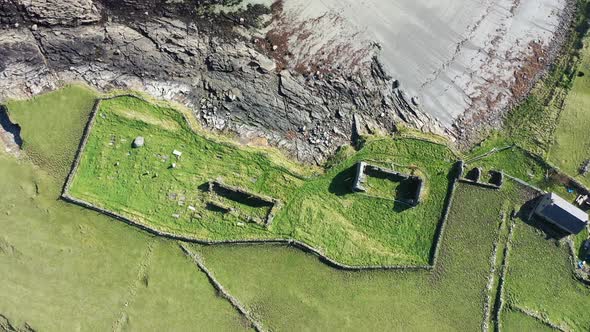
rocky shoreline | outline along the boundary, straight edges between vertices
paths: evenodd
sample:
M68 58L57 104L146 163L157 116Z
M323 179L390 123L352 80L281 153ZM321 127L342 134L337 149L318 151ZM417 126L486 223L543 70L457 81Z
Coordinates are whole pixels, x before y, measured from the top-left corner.
M484 128L500 126L501 118L495 109L485 116L475 113L461 119L451 128L446 128L434 117L422 109L419 98L409 95L399 88L399 82L388 73L379 56L381 50L378 44L368 44L351 66L343 65L329 56L309 60L304 70L296 66L289 66L289 61L294 62L287 36L276 26L278 2L270 8L258 5L225 8L225 12L214 11L212 6L227 4L227 0L190 0L180 2L123 0L3 0L0 4L0 102L10 98L24 98L55 89L68 82L84 82L101 91L116 89L130 89L145 92L155 97L175 101L187 106L207 129L235 133L244 144L277 146L302 162L321 164L341 145L350 143L355 131L390 134L400 124L467 142ZM535 79L549 64L561 43L557 42L543 52L545 60L535 70ZM558 33L555 40L563 40Z

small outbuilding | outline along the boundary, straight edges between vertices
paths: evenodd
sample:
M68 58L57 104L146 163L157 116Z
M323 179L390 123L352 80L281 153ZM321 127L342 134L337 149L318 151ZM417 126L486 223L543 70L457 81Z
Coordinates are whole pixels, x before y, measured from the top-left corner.
M566 232L570 234L578 234L587 226L588 220L588 214L554 193L550 193L543 196L539 202L535 210L535 214Z

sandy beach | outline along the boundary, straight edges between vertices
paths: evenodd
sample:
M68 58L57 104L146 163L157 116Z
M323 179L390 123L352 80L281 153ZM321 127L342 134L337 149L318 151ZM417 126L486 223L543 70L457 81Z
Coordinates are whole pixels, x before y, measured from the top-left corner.
M489 100L495 101L493 107L506 107L513 96L510 87L514 82L515 73L533 53L532 46L545 48L549 46L560 24L567 0L444 0L438 1L420 0L414 1L392 0L283 0L283 9L286 19L274 24L281 25L280 30L298 29L291 37L289 46L297 64L330 54L333 64L353 66L360 62L359 55L369 57L371 52L363 52L375 41L381 48L381 59L392 76L400 81L402 89L410 96L420 98L423 110L432 115L448 128L464 113L482 111L481 107L490 107Z

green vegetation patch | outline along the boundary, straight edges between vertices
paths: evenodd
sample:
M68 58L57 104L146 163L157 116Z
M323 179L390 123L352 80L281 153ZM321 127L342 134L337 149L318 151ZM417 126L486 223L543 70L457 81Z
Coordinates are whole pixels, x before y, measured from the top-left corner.
M76 152L94 100L94 95L84 87L72 86L38 97L30 101L8 103L11 118L21 126L24 141L24 152L32 158L17 160L4 154L0 148L0 197L0 314L8 317L15 326L24 326L25 322L36 330L61 331L86 330L90 331L163 329L182 330L189 326L204 330L248 330L241 317L228 302L218 297L205 276L195 268L193 262L182 254L174 242L154 238L134 228L93 212L59 200L61 189ZM32 165L31 160L40 166Z
M439 259L434 271L376 271L348 272L330 268L314 257L284 246L193 246L194 250L201 253L207 266L232 295L236 296L270 330L305 330L311 327L315 330L363 330L454 331L458 330L473 331L480 330L484 314L486 286L491 267L490 260L494 241L498 238L499 223L507 201L518 195L510 191L496 191L459 183L443 239Z
M533 227L520 222L516 226L509 257L508 272L506 284L507 302L509 306L534 311L554 324L565 326L572 330L585 331L590 330L590 317L587 310L590 306L590 289L574 278L573 266L569 250L566 244L547 239L545 234Z
M499 137L492 137L482 143L471 151L466 165L467 171L475 167L480 167L486 172L492 170L501 171L509 175L522 180L544 191L556 193L565 199L573 202L577 195L575 192L569 192L569 179L553 171L553 167L547 163L540 157L534 155L517 145L510 145L511 143Z
M587 44L581 52L581 58L577 74L574 80L573 85L565 101L565 105L560 117L559 124L555 133L555 143L551 148L549 154L549 159L557 166L587 185L590 185L590 175L584 176L580 175L580 170L584 163L590 159L590 52L590 48Z
M391 200L398 200L405 201L413 199L419 187L414 179L405 179L387 175L371 170L365 169L365 183L363 184L366 190L366 194L373 197ZM387 165L378 165L405 175L424 177L418 170L407 167L400 167L393 164Z
M24 326L25 322L37 331L111 331L117 328L132 330L184 330L188 326L203 330L246 330L240 316L228 302L218 297L205 276L197 270L191 260L185 257L174 242L154 238L136 229L96 213L59 200L63 178L58 179L25 160L16 160L0 152L0 172L3 176L0 182L0 290L0 313L8 317L15 326Z
M58 176L63 177L68 173L88 117L94 105L96 97L95 92L84 86L78 85L71 85L56 91L38 96L26 101L11 101L6 104L11 121L18 124L22 127L21 135L23 140L23 147L35 163Z
M69 193L73 196L159 230L205 240L223 240L298 239L318 249L339 262L351 265L369 265L428 264L436 229L441 217L449 183L448 174L454 159L452 153L446 146L413 139L369 138L361 150L345 156L324 174L311 177L301 172L302 167L261 149L242 147L194 130L177 110L148 103L132 96L102 101ZM360 160L414 170L426 179L422 205L412 209L393 200L393 194L389 200L352 192L355 164ZM283 202L270 228L256 222L248 222L248 217L256 221L269 210L213 196L206 189L208 182L214 180ZM132 141L139 136L145 137L145 146L132 149ZM230 214L223 210L239 211ZM182 152L179 157L174 151ZM393 187L384 191L397 190Z
M502 326L503 330L508 331L525 331L548 332L556 331L549 326L538 320L521 312L513 310L507 309L502 314Z

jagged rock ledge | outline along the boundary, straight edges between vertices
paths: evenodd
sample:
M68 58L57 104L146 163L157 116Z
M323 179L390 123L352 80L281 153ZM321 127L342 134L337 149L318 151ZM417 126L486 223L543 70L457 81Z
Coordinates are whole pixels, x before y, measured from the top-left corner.
M295 70L280 70L274 56L254 42L260 38L271 12L260 6L251 6L230 14L211 15L198 13L217 1L192 1L195 10L187 11L185 6L128 0L117 2L102 0L35 1L11 0L0 5L0 101L10 98L24 98L57 88L65 82L83 81L104 92L114 88L144 91L156 97L177 101L189 107L204 126L213 130L235 132L244 143L277 146L303 162L322 163L338 146L351 142L354 115L362 121L363 130L389 132L394 130L396 123L401 122L426 130L439 130L437 122L419 110L395 85L378 60L376 47L366 62L352 70L343 67L321 75L303 75ZM212 23L220 28L212 32Z

